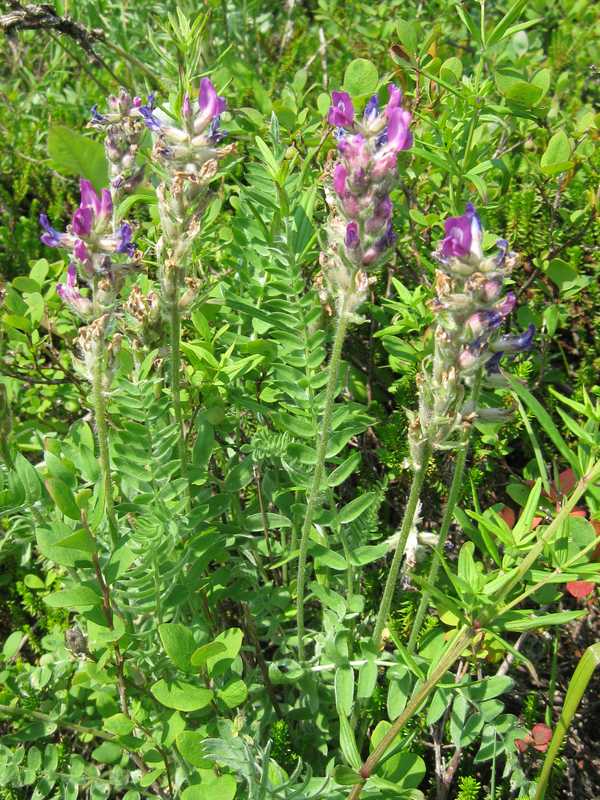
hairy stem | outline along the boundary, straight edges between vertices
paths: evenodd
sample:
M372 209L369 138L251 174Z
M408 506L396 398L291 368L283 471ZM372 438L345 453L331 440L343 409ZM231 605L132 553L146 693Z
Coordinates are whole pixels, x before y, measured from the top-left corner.
M178 430L178 448L181 476L187 480L187 454L181 402L180 373L181 367L180 345L181 331L181 319L178 301L179 291L175 288L174 297L169 308L170 346L171 351L170 358L170 376L173 410Z
M437 545L431 562L427 580L429 585L435 585L441 561L441 557L454 515L454 510L462 492L462 484L467 454L467 446L463 445L457 455L451 485L442 520ZM414 651L427 609L431 595L426 588L422 593L409 639L408 645L409 653Z
M307 504L306 513L300 536L299 556L297 578L297 627L299 660L303 662L305 658L304 637L304 605L307 555L310 532L321 488L321 483L324 469L327 447L329 440L333 410L341 359L342 348L349 321L346 311L346 298L344 298L338 314L335 335L330 358L328 380L325 393L325 400L321 428L317 442L316 460Z
M471 424L465 430L457 456L448 497L444 511L436 548L433 555L427 580L429 586L435 586L444 548L451 524L453 520L456 506L462 496L464 473L469 446L471 431ZM413 652L416 646L418 638L427 610L431 595L426 588L422 594L410 635L408 645L409 652ZM479 398L483 374L481 370L475 375L470 401L471 406L475 409Z
M431 447L427 445L423 454L422 463L414 472L411 486L398 540L386 582L378 612L372 639L374 645L377 650L381 643L381 638L389 613L407 540L413 523L417 506L425 478L428 465L431 455Z
M99 449L99 458L104 488L106 513L113 547L118 545L118 524L114 507L113 488L110 464L108 432L106 405L103 386L105 357L103 353L96 361L92 375L92 403Z

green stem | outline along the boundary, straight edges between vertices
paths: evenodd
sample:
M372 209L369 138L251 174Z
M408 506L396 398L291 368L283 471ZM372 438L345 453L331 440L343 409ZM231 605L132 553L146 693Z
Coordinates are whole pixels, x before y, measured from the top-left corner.
M395 720L379 743L358 771L364 782L354 786L347 800L357 800L361 793L368 778L372 775L378 764L396 737L409 720L419 711L421 705L435 688L441 679L463 653L473 636L473 629L464 626L457 634L444 655L438 662L435 668L424 682L413 695L402 714Z
M426 445L421 464L414 472L409 495L400 531L399 539L395 550L382 597L373 634L372 640L376 649L380 648L382 634L388 617L406 544L414 519L417 506L431 455L431 447Z
M0 705L0 715L4 715L14 717L25 717L38 720L47 723L52 723L63 729L71 730L82 735L88 735L109 741L115 741L115 736L97 728L83 726L72 722L67 722L48 715L41 712L16 706Z
M454 515L454 511L462 491L462 484L467 453L467 446L465 445L459 450L456 460L453 477L447 502L445 508L437 544L431 563L427 581L429 585L435 585L443 550ZM408 646L409 652L414 652L417 640L428 606L431 595L426 588L422 594L410 635Z
M335 335L329 363L329 372L325 395L324 408L320 432L317 443L316 461L308 499L306 513L300 537L299 556L297 578L297 619L298 653L301 663L305 659L304 636L304 608L306 568L309 538L311 528L319 497L330 431L340 365L343 344L349 321L346 309L346 297L344 297L338 314Z
M178 302L179 292L177 287L174 291L174 297L170 305L169 323L170 327L170 376L173 410L178 430L178 448L181 476L187 480L187 454L181 400L180 374L181 366L180 341L181 335L181 318Z
M463 489L463 482L465 466L469 448L469 442L471 430L471 425L464 434L456 459L452 481L441 524L437 545L433 555L427 580L428 586L435 586L444 548L451 524L454 518L455 508L461 497ZM409 652L414 652L418 638L427 610L431 595L426 588L422 594L410 635L408 645ZM475 409L478 402L482 378L481 370L475 378L471 396L471 403Z
M105 355L103 351L96 360L92 375L92 400L99 450L99 459L104 487L106 511L112 543L115 548L118 543L118 523L114 507L113 490L110 463L106 405L103 387Z

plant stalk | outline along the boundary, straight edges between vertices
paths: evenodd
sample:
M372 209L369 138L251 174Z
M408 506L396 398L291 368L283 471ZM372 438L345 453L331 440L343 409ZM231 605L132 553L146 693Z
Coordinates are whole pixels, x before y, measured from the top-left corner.
M431 446L426 444L421 466L414 471L409 495L400 531L399 539L394 554L387 578L378 613L372 639L375 648L379 650L382 635L389 613L406 544L414 519L419 499L426 475L427 469L431 455Z
M427 580L429 586L434 586L436 581L450 527L452 523L456 506L462 496L464 472L469 449L471 429L470 425L464 434L462 442L456 458L452 480L441 524L437 545L433 555ZM415 650L418 638L427 610L431 595L426 588L422 594L410 635L407 647L411 654ZM478 402L482 378L481 370L475 378L471 396L471 403L475 409Z
M115 548L118 544L118 524L114 506L112 477L111 475L106 405L103 386L105 357L104 348L101 354L96 360L92 375L92 403L99 449L99 459L104 487L106 511L112 543Z
M181 317L178 302L178 286L174 292L174 297L169 307L170 348L171 352L170 363L170 376L173 410L178 431L178 450L181 476L187 480L188 476L187 463L187 454L181 400L181 386L180 381L181 359L180 347L181 333Z
M329 363L329 372L325 395L325 400L320 434L318 434L316 459L311 486L307 503L306 513L300 536L299 555L297 577L297 620L298 654L300 662L305 661L304 634L304 609L306 568L309 538L311 528L321 488L321 484L324 468L327 448L329 441L332 417L341 360L342 348L349 321L346 309L346 299L344 295L338 315L333 345Z
M396 719L371 754L366 760L358 771L364 782L354 786L347 800L357 800L361 793L365 783L372 774L399 732L414 715L445 674L460 657L474 635L473 629L465 626L459 631L447 650L427 679L413 695L402 714Z

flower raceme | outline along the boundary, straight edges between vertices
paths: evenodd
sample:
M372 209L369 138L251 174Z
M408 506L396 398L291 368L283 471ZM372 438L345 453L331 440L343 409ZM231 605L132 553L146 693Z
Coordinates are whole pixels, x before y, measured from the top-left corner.
M71 254L72 260L68 268L66 284L58 284L57 293L78 315L86 317L94 312L90 301L82 297L77 286L77 267L80 267L86 280L98 279L103 288L98 294L97 300L103 300L103 306L110 306L114 299L117 272L129 266L132 262L126 261L116 262L115 257L124 256L130 258L134 256L135 248L132 238L132 229L126 221L114 226L112 197L109 189L102 189L98 195L89 180L80 179L80 204L73 214L72 219L65 232L60 232L51 226L47 216L41 213L39 220L44 231L40 238L47 246L65 249Z
M155 137L155 157L160 161L172 172L183 172L201 182L207 182L216 174L216 161L231 152L231 148L218 148L219 144L228 133L220 128L220 116L226 109L226 100L217 95L216 89L208 77L201 79L196 109L187 92L183 99L180 116L179 126L156 112L153 98L147 105L139 107L139 112L142 116L146 125Z
M174 282L169 274L175 267L167 265L167 261L172 265L180 264L200 229L199 223L207 197L207 187L217 173L219 161L234 151L234 145L220 146L227 133L220 126L221 115L226 109L226 100L219 96L210 79L206 77L201 80L197 100L194 104L188 94L184 96L178 119L170 118L155 109L153 103L140 107L139 111L154 139L153 158L163 173L163 179L157 188L158 206L162 235L157 247L159 254L166 247L165 269L161 273L162 295L174 301Z
M333 295L338 295L360 285L365 289L367 284L365 272L379 261L395 241L391 218L393 208L389 193L396 183L398 153L409 148L413 142L410 127L412 115L402 107L402 94L396 86L390 84L388 103L380 109L376 95L368 101L361 118L357 117L351 98L346 92L332 92L332 104L328 113L328 122L335 127L339 159L333 168L331 187L327 193L327 200L331 209L329 228L329 252L322 257L325 276Z
M480 218L472 204L468 204L464 214L446 220L444 237L434 255L439 265L436 275L436 295L432 307L437 316L433 356L424 361L423 370L418 379L419 395L419 413L410 415L410 441L413 466L419 465L426 441L438 449L456 446L455 437L475 418L501 419L507 414L505 409L476 409L470 399L465 402L465 386L472 385L477 376L492 386L505 385L498 366L504 354L517 353L529 349L536 331L533 325L520 335L500 335L500 327L517 304L514 292L502 295L505 280L516 260L505 240L498 240L498 254L485 258L482 243L483 233Z
M127 222L122 222L114 233L112 217L113 207L111 192L103 188L98 196L90 181L81 178L80 183L81 198L79 207L75 211L66 232L62 233L53 228L45 214L41 214L39 220L44 231L40 240L49 247L58 247L70 250L89 275L99 272L104 273L110 270L110 264L106 263L106 258L116 254L134 255L135 247L132 241L132 229Z
M373 97L367 104L361 121L356 120L351 99L346 93L335 92L327 120L338 127L337 135L340 158L333 171L334 204L344 227L344 242L348 258L355 264L366 267L372 265L393 243L395 238L391 225L392 205L388 192L395 185L397 154L411 146L412 138L409 128L412 115L401 107L401 92L394 86L390 86L388 104L379 111L377 98Z

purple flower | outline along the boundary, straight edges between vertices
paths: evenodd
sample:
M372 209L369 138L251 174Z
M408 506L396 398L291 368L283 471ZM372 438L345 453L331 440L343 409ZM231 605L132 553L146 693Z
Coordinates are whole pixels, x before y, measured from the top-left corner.
M358 224L354 221L349 223L346 227L345 240L346 247L349 249L355 249L359 246L360 242L359 237L359 231Z
M332 104L328 113L328 121L330 125L348 128L352 127L354 122L354 108L350 96L345 92L332 92Z
M186 92L183 99L182 108L182 114L186 119L191 118L192 114L192 107L189 95Z
M347 169L340 163L337 163L333 172L333 187L336 193L341 197L345 196L346 190Z
M465 258L472 254L477 257L482 256L481 244L482 230L479 218L472 204L468 203L464 214L458 217L451 217L445 221L445 237L442 241L440 249L443 257Z
M116 252L119 253L125 253L131 257L134 254L135 246L131 240L132 238L132 230L129 224L125 222L121 224L118 232L119 242Z
M70 263L67 272L67 277L66 284L57 284L56 290L59 297L73 309L77 313L84 316L90 312L92 308L92 304L90 300L82 296L77 286L77 273L75 264Z
M511 291L496 305L496 309L503 318L510 314L514 308L516 304L517 299L515 293Z
M57 292L63 300L69 299L74 296L79 296L79 292L77 288L77 283L76 279L77 275L75 264L70 263L67 270L67 277L66 284L57 284Z
M41 234L40 241L50 247L59 247L63 241L64 235L52 227L49 222L48 218L46 214L40 214L39 219L40 224L46 233Z
M108 122L108 118L98 112L98 106L94 105L91 109L91 123L93 124L102 125Z
M513 353L521 352L529 348L532 344L536 329L534 324L530 324L526 331L519 335L514 336L512 335L502 336L496 341L492 343L491 348L494 352Z
M378 100L377 95L373 95L367 103L364 110L363 115L364 120L368 121L374 118L378 115Z
M495 374L500 372L499 366L502 358L504 354L503 352L498 352L493 355L486 363L486 369L488 374Z
M393 228L391 220L389 220L384 235L375 242L375 248L381 253L393 246L397 238Z
M216 90L210 79L206 77L201 80L198 99L200 111L210 119L221 114L226 108L226 100L216 94Z
M79 240L75 243L74 250L74 255L79 261L83 263L87 262L90 256L87 248L84 242Z
M159 133L161 129L161 124L159 119L152 113L152 109L149 104L145 106L140 106L138 110L140 114L141 114L148 129L155 133Z
M400 108L395 108L388 114L387 141L385 146L395 152L408 149L412 146L412 134L409 127L412 119L410 112Z
M94 218L94 212L92 208L88 207L79 207L74 213L72 219L72 229L76 236L87 236L91 232Z
M498 327L501 323L503 318L502 314L497 311L489 310L483 310L474 313L468 319L466 324L473 336L477 337Z
M387 220L391 217L392 213L393 206L390 197L386 194L378 203L376 207L374 217L379 221L383 221Z
M393 84L389 84L388 87L389 98L388 102L386 106L386 115L389 117L392 111L397 108L401 108L402 98L402 91L397 87Z
M109 189L102 189L100 195L97 194L91 182L82 178L80 181L80 209L91 209L94 217L101 217L108 218L112 213L112 199Z
M500 239L496 241L496 246L500 249L496 257L496 263L498 266L502 266L505 260L508 253L508 241L505 239Z
M208 137L212 143L217 144L221 142L229 133L225 130L220 128L220 116L215 116L212 120L210 124L209 133Z

